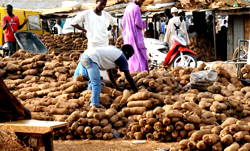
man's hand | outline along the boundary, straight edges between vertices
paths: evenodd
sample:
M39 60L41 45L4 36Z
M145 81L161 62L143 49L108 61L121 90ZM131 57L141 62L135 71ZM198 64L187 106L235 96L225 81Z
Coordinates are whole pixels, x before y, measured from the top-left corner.
M137 86L136 86L134 81L129 72L130 71L124 71L125 76L130 85L130 86L134 92L138 92L138 90Z
M133 89L133 92L136 93L138 92L138 89Z
M3 30L5 30L9 24L8 20L4 20L5 24L3 26Z
M25 19L24 22L25 25L28 21L28 19Z
M82 33L86 34L87 32L87 30L85 29L81 29L82 31Z
M108 70L107 71L108 75L111 82L114 87L118 90L119 90L119 89L116 83L114 78L112 69Z
M135 87L133 87L131 88L134 93L137 93L139 91L136 85Z
M22 29L24 26L28 21L28 19L25 19L23 23L24 24L21 24L18 28L18 30Z
M81 25L75 24L77 25L72 25L73 27L77 29L83 31L81 32L86 33L87 32L85 28L80 26Z
M122 93L123 89L117 86L116 85L116 90L121 91Z

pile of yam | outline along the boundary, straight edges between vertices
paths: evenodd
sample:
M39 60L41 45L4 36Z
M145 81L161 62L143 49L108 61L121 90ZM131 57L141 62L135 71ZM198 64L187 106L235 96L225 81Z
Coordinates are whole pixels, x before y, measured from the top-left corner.
M19 140L15 134L15 133L3 130L0 130L0 150L3 151L31 151L31 148L29 148L23 145L23 143Z
M239 120L235 118L228 118L220 125L205 125L200 127L200 129L193 132L188 139L184 139L179 142L176 146L171 148L170 150L172 151L193 150L203 150L224 151L249 151L250 149L250 123L245 121Z
M241 72L243 76L243 78L248 79L250 79L250 65L246 64L245 63L244 67L241 68Z
M236 143L242 148L247 142L240 135L243 130L236 128L231 134L234 141L230 144L226 145L221 142L222 136L220 136L221 131L229 128L222 126L229 118L238 119L234 124L243 125L239 119L245 118L250 116L250 87L244 87L240 81L221 66L217 66L215 69L218 74L217 80L204 91L193 89L187 90L183 88L190 82L190 74L199 71L206 69L205 64L201 65L197 68L183 68L179 67L168 70L161 68L154 69L149 71L130 73L140 91L136 93L132 91L123 73L118 71L116 82L118 86L123 89L118 91L112 86L105 83L102 87L100 98L100 102L106 108L94 108L89 106L91 95L91 91L87 90L88 80L82 76L78 76L74 81L72 77L75 69L81 52L75 51L58 53L55 51L50 51L45 54L31 54L24 50L20 50L11 57L7 58L0 58L0 75L12 93L31 111L33 119L56 121L67 121L69 125L67 129L56 132L55 139L94 139L107 140L118 137L122 137L125 139L145 139L161 141L180 141L185 140L190 145L184 146L182 150L197 150L197 142L204 141L207 150L220 143L224 149ZM215 140L210 140L213 135L198 139L190 144L189 140L195 132L208 128L214 127L222 127L216 133ZM212 130L205 134L214 134Z
M222 0L216 0L212 1L202 0L193 0L195 1L187 0L180 0L178 4L177 5L178 8L181 7L185 9L199 9L204 8L202 9L214 8L229 7L233 7L235 3L235 1L231 0L226 0L228 1ZM241 0L237 1L237 4L242 7L245 6L249 5L249 2Z
M205 36L204 38L200 36L199 38L196 34L195 36L191 37L190 38L190 43L188 47L192 50L193 50L197 53L197 57L199 60L206 61L212 61L214 60L213 55L214 57L214 49L211 44L210 42L209 44L210 40L209 42Z
M58 49L62 51L79 50L83 50L87 49L87 39L84 37L83 37L81 33L69 33L67 34L63 34L59 35L53 34L44 34L40 36L40 38L45 45L50 51L53 50Z
M16 89L16 86L23 83L27 84L28 83L34 83L39 81L42 82L65 81L69 80L72 76L77 65L77 62L81 53L77 51L73 52L68 52L62 53L57 55L48 53L44 54L31 54L24 50L18 50L12 57L8 58L0 58L0 77L6 79L7 83L11 83L15 85L11 88Z

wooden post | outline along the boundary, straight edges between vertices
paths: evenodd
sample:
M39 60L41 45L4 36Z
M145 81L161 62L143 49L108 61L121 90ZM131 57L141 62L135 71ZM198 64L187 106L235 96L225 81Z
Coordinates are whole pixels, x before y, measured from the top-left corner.
M52 132L50 132L48 133L43 135L43 142L45 147L45 151L54 151L53 142L53 137Z
M156 15L154 18L154 37L156 40L156 29L157 31L156 24Z
M234 52L234 30L233 32L234 26L233 21L233 17L234 16L230 15L228 17L228 24L227 39L227 57L228 61L230 58L231 60Z
M119 33L119 18L117 16L117 26L116 33L117 31L116 37L117 35L116 39L117 38L120 36Z
M216 16L215 15L215 11L212 11L213 19L213 39L214 51L214 55L215 59L217 59L217 55L216 42L216 27L215 22Z

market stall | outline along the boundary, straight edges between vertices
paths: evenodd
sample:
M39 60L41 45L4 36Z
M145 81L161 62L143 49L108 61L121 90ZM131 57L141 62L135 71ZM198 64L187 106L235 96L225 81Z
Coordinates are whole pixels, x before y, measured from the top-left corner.
M6 85L5 89L7 88L19 101L19 105L26 107L31 111L31 118L35 120L42 120L69 123L68 128L54 132L55 139L62 140L109 140L119 138L125 140L152 140L162 142L177 142L169 149L172 151L191 150L242 151L249 150L250 146L250 106L249 102L250 94L250 87L244 85L237 77L234 65L223 63L215 63L211 65L200 62L197 68L184 68L180 67L172 68L167 68L159 66L148 71L130 73L137 86L139 91L135 93L131 89L124 75L119 72L116 82L120 90L115 89L112 85L103 82L100 97L100 102L106 108L97 108L89 106L91 94L91 90L87 90L88 83L88 79L80 74L74 81L72 77L77 66L78 61L81 54L87 47L87 39L79 33L71 33L59 35L51 34L45 34L40 37L48 49L47 53L39 54L31 53L25 50L20 50L10 57L0 58L0 77ZM199 37L195 37L191 42L190 48L198 52L201 60L216 56L216 51L212 50L211 46L207 46L207 39ZM202 33L205 21L207 8L211 7L212 3L207 2L204 9L198 9L188 10L193 12L194 20L194 25L198 26L197 33ZM241 70L242 74L249 78L250 68L247 64ZM52 12L44 16L51 17L60 16L61 12ZM115 12L118 9L122 9L126 4L117 4L116 9L108 9ZM183 6L195 6L188 2L183 5L182 1L175 3ZM121 36L117 41L116 45L120 47L123 44ZM208 9L214 13L224 12L221 9ZM145 16L153 16L158 14L154 11L152 12L147 12ZM6 99L2 97L2 90L0 96L0 102ZM215 44L216 40L209 42ZM147 2L154 5L153 1ZM122 1L115 1L116 4ZM165 12L159 11L160 14ZM214 37L216 33L212 33Z

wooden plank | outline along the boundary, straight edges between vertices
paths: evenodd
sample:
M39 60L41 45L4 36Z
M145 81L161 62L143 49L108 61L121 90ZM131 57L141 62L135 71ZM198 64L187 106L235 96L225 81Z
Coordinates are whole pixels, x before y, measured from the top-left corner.
M0 129L4 129L9 130L14 132L31 133L40 134L44 134L53 131L54 128L58 128L62 127L67 126L67 122L59 122L49 121L31 120L18 120L20 121L16 121L0 123Z
M250 15L244 15L244 35L245 33L244 38L246 40L250 40Z
M217 59L217 55L216 42L216 27L215 26L216 22L215 24L216 20L215 15L215 11L212 11L213 19L213 40L214 54L214 58Z
M234 37L233 36L234 40L233 38L234 44L234 51L238 46L238 41L242 39L244 39L244 30L243 17L233 16L233 21L234 27L233 31Z
M232 56L234 52L233 41L234 43L233 38L234 40L233 36L234 38L233 31L233 16L229 16L228 19L228 24L227 39L227 60L231 60L232 58Z

